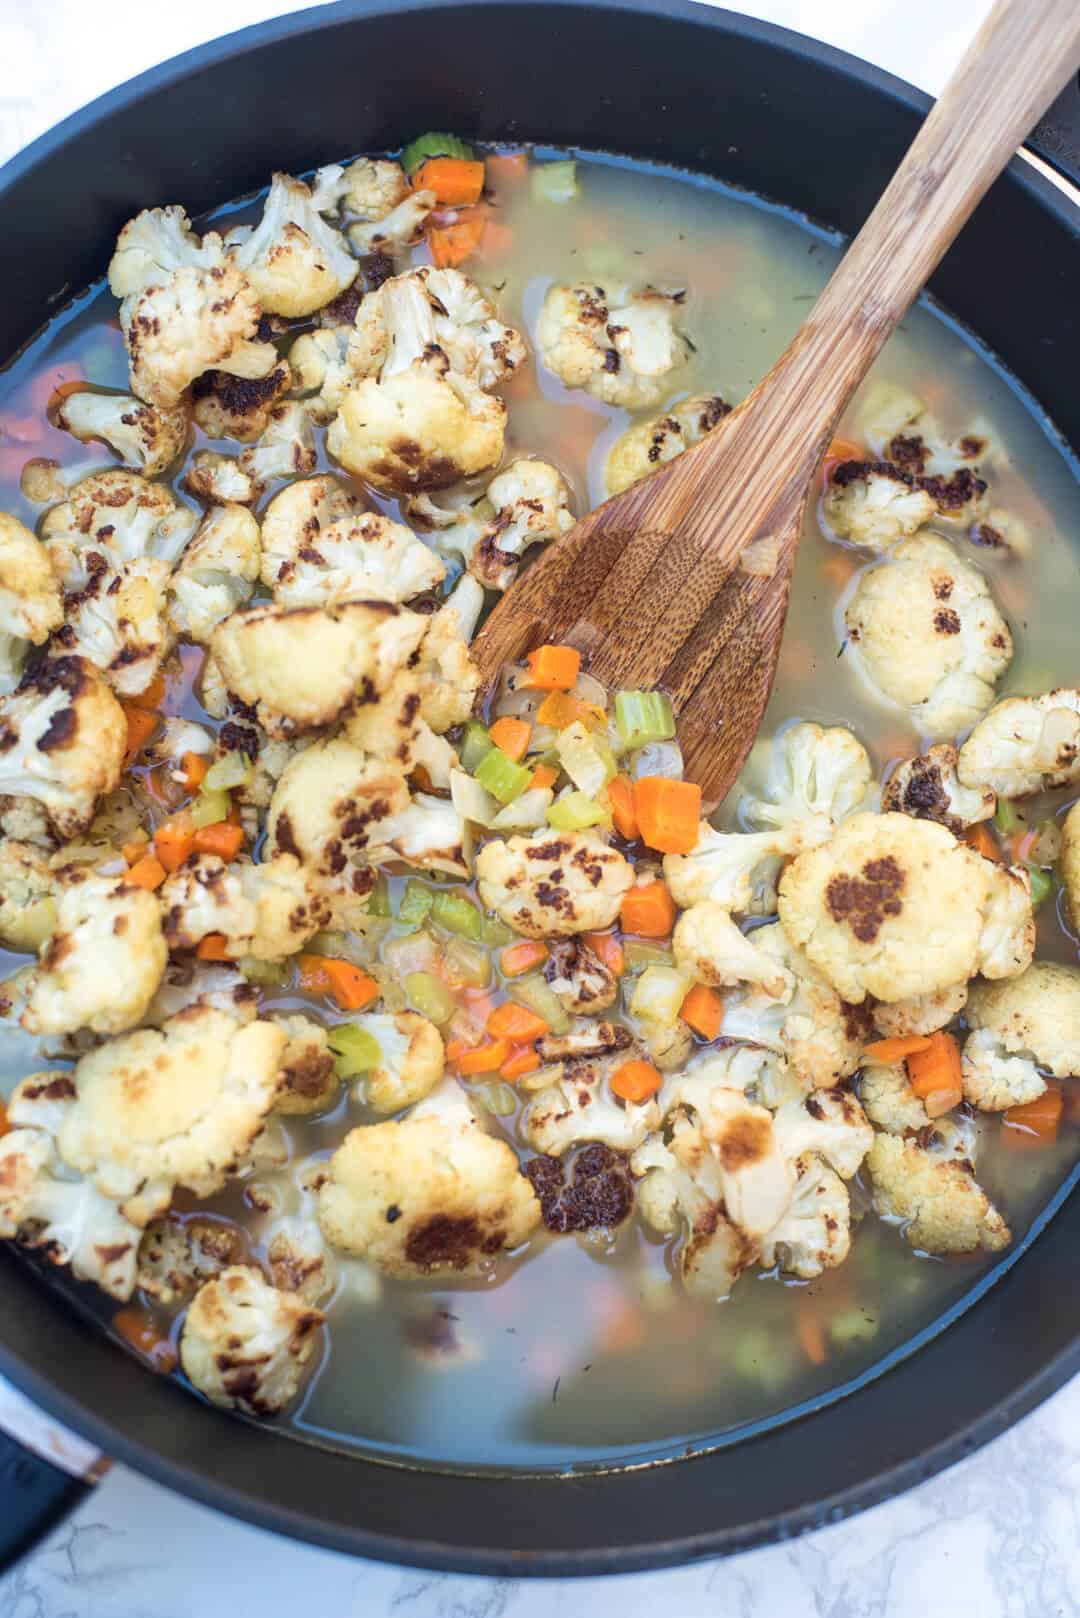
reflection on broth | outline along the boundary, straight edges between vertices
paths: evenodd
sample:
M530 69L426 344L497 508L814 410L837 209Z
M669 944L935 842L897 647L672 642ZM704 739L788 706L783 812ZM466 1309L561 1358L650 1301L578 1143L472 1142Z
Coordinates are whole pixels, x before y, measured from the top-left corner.
M978 1181L1008 1219L1014 1243L1003 1255L917 1259L897 1228L874 1217L863 1180L850 1183L854 1231L850 1260L809 1283L750 1268L722 1306L686 1293L673 1275L671 1245L634 1218L611 1237L536 1234L523 1253L500 1258L482 1279L449 1284L376 1278L360 1261L339 1255L323 1358L289 1419L298 1433L384 1457L469 1468L595 1465L703 1446L820 1398L865 1374L952 1310L1010 1256L1077 1160L1077 1109L1073 1095L1056 1142L1026 1151L1004 1144L998 1118L978 1114ZM552 283L598 280L687 290L683 319L694 350L664 406L697 392L742 400L795 333L838 258L836 243L798 218L711 184L630 164L579 162L580 201L536 205L527 183L506 176L497 183L498 251L464 266L497 303L501 318L534 340L539 310ZM1078 498L1073 472L1057 440L1020 388L940 312L923 303L909 313L840 430L856 444L863 443L867 390L886 381L916 393L949 437L978 429L992 447L981 465L998 507L1029 532L1030 555L954 542L988 578L1015 640L1015 654L996 695L1034 694L1075 680ZM879 778L921 744L907 714L854 675L843 614L859 581L879 558L825 536L819 508L808 516L774 693L743 787L761 790L771 736L799 718L849 727L866 747ZM58 384L86 379L100 387L127 388L127 360L113 297L99 287L74 301L0 377L0 508L36 528L43 510L20 486L28 457L58 462L68 483L109 461L100 444L83 445L46 422L45 407ZM548 459L568 481L577 513L605 498L604 465L619 434L657 409L630 414L562 384L531 360L502 389L509 409L505 454ZM176 1206L186 1221L209 1215L229 1250L270 1263L263 1232L272 1214L298 1212L294 1166L303 1160L314 1183L348 1127L380 1119L343 1092L328 1112L279 1119L264 1162L206 1202L182 1195ZM1076 962L1057 888L1038 911L1038 959ZM513 1142L526 1092L495 1098L485 1075L469 1081L493 1133ZM201 656L186 646L172 669L165 711L206 721L192 688ZM29 1035L7 1028L0 1094L44 1062ZM1075 787L1025 798L1022 811L1030 827L1063 819ZM395 920L409 879L400 865L389 873L381 951L409 931ZM283 1013L313 1006L292 980L263 987L262 1008ZM150 1337L175 1340L175 1303L149 1305ZM101 1295L57 1272L56 1280L107 1320L114 1310ZM738 828L736 791L717 819L724 829ZM197 436L197 445L236 454L236 443ZM372 504L396 518L397 504L379 496ZM249 216L244 206L228 210L229 225ZM331 469L320 433L318 470ZM5 976L27 962L5 955Z

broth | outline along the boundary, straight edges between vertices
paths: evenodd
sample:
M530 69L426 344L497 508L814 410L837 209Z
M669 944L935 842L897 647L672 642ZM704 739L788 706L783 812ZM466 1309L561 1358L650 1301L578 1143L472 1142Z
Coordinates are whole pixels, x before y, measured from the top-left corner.
M1015 1258L1075 1164L1080 1133L1068 1123L1055 1146L1026 1154L1002 1148L994 1120L982 1120L978 1178L1013 1227L1014 1243L1000 1259L919 1259L896 1231L869 1214L858 1226L849 1262L810 1284L749 1272L722 1306L686 1295L669 1273L665 1248L634 1219L608 1245L540 1234L523 1258L501 1259L489 1280L450 1286L384 1281L374 1290L345 1264L321 1363L289 1420L298 1435L388 1458L469 1469L605 1465L717 1444L835 1394L933 1330ZM584 200L568 207L531 207L527 183L498 195L513 244L496 263L465 267L498 300L501 317L531 335L549 283L610 276L689 289L685 323L697 350L676 392L717 391L732 403L744 397L793 335L838 258L838 242L791 214L704 180L592 158L579 164ZM957 545L987 571L1017 641L1016 657L997 694L1035 692L1074 679L1080 507L1073 466L1036 406L976 342L924 299L909 315L875 367L875 376L911 386L953 432L979 419L999 447L991 472L996 500L1028 522L1035 543L1023 563ZM764 735L798 716L853 728L880 769L916 750L918 739L905 720L859 685L838 649L840 600L863 563L861 553L827 542L812 511L802 545L784 646ZM69 305L0 378L0 409L12 424L0 446L0 506L34 527L40 512L19 493L19 474L28 455L48 456L80 474L106 464L108 455L47 426L43 406L72 361L98 386L126 387L126 358L112 298L98 286ZM507 459L522 452L550 459L568 477L579 512L602 499L605 454L631 417L563 386L530 363L508 385ZM353 1122L375 1120L343 1099L330 1115L283 1122L293 1157L327 1154L341 1136L346 1109ZM847 1340L817 1366L799 1350L799 1314L807 1295L848 1321ZM1076 944L1049 903L1039 915L1039 957L1075 960ZM0 1095L39 1063L28 1036L5 1043ZM240 1186L198 1207L242 1215ZM106 1315L106 1299L64 1277L58 1283ZM1063 813L1070 794L1049 795L1044 812ZM852 1208L865 1211L870 1201L855 1183ZM495 1119L495 1127L512 1134L513 1119ZM747 777L763 769L757 753Z

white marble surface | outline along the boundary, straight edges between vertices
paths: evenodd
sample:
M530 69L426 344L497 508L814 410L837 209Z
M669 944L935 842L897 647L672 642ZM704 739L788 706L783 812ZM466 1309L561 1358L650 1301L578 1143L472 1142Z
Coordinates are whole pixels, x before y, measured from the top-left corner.
M295 1545L219 1517L117 1468L70 1523L0 1584L0 1618L276 1618L303 1605L349 1618L503 1618L550 1618L573 1612L638 1618L662 1604L678 1618L940 1618L1080 1618L1080 1379L983 1452L900 1499L796 1542L693 1568L612 1580L536 1584L434 1575L378 1566ZM129 76L223 30L293 9L274 0L47 0L0 0L0 161L78 106ZM938 90L989 5L986 0L746 0L740 9L820 37L876 62L931 91Z

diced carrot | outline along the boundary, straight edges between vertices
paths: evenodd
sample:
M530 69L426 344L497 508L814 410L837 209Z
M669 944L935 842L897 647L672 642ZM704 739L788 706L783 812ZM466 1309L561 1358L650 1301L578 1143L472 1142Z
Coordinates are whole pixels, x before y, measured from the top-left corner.
M122 845L122 855L129 865L134 865L149 852L149 838L143 834L142 839L137 839Z
M208 772L209 764L203 755L190 751L183 754L182 765L186 786L189 791L194 792L200 787Z
M380 997L381 989L377 981L352 963L344 960L328 957L324 961L324 969L329 985L329 992L343 1011L360 1011Z
M611 1076L610 1087L614 1094L632 1104L643 1102L656 1092L662 1084L661 1074L652 1064L641 1059L634 1059L620 1066Z
M649 847L664 853L685 854L691 852L698 842L701 813L701 787L695 783L660 776L640 777L633 786L634 809L641 837Z
M493 183L519 181L527 176L529 168L529 156L526 151L500 152L487 156L487 167L488 179Z
M3 1099L0 1097L0 1137L11 1131L14 1126L10 1123L6 1105Z
M165 1374L171 1373L177 1367L178 1357L176 1348L162 1330L147 1313L133 1306L118 1311L113 1315L111 1323L115 1332L147 1361L155 1371Z
M160 824L154 834L154 844L156 856L167 872L175 871L195 850L195 831L188 813L181 812Z
M164 674L159 670L146 688L139 695L132 699L135 705L143 708L156 710L161 708L167 693L167 682Z
M556 691L544 699L539 708L536 716L539 723L560 730L579 721L591 730L606 722L606 713L597 705L588 703L566 692Z
M427 240L435 266L441 268L457 267L473 255L480 247L487 225L487 209L481 206L459 211L455 223L442 226L430 226L427 232Z
M225 962L231 959L226 938L221 933L209 933L198 944L195 951L197 959L213 962Z
M724 1007L722 997L712 988L699 983L694 985L686 996L680 1009L680 1017L706 1040L711 1041L719 1035L722 1024Z
M581 659L580 652L571 646L545 644L528 653L529 684L536 689L570 691L579 676Z
M527 750L533 727L528 721L510 716L502 716L490 726L489 734L496 747L517 763L524 756Z
M124 768L130 768L150 738L157 726L159 719L157 714L125 702L122 706L127 726L127 743L124 762Z
M216 855L227 862L233 860L244 846L245 838L242 827L232 824L228 821L222 821L198 828L193 832L193 848L195 853Z
M482 195L485 181L485 162L443 156L429 159L413 175L413 189L433 191L439 204L443 206L462 207L477 203Z
M546 1020L534 1011L513 1001L506 1001L492 1011L486 1022L486 1031L495 1039L505 1039L517 1044L527 1043L549 1032L549 1025Z
M639 834L638 820L634 804L634 791L633 784L627 776L621 774L614 777L607 785L607 791L615 828L619 835L628 840L636 839Z
M657 938L667 937L671 933L675 920L675 906L670 894L662 880L658 878L649 883L631 888L624 896L620 910L620 922L624 931L638 936Z
M927 1049L930 1043L930 1036L911 1035L886 1038L868 1044L862 1053L873 1062L883 1065L890 1065L906 1058L911 1054Z
M965 829L964 840L968 846L988 860L996 862L1002 862L1002 855L995 837L986 822L978 822Z
M963 1098L960 1049L956 1037L945 1031L939 1031L929 1036L925 1048L909 1053L906 1059L908 1078L913 1091L923 1100L926 1111L930 1117L940 1116L960 1103Z
M1003 1115L1002 1141L1010 1145L1031 1144L1051 1144L1056 1140L1064 1106L1064 1095L1060 1085L1050 1084L1045 1092L1033 1101L1006 1109Z
M523 974L546 961L549 953L547 946L540 941L527 940L504 947L500 953L499 966L504 976L515 977Z
M531 788L537 788L546 789L554 786L558 778L558 770L553 766L546 764L538 764L533 771L530 783Z
M456 1065L459 1072L463 1075L492 1072L496 1071L511 1057L513 1048L507 1039L496 1039L472 1048L457 1058Z
M126 884L152 891L156 890L165 880L167 871L155 855L148 853L131 865L124 878Z
M583 940L613 975L621 976L625 968L624 952L621 944L613 932L591 932L583 935Z
M796 1312L796 1332L799 1343L806 1357L812 1364L820 1366L825 1363L827 1350L825 1333L817 1309L808 1298L800 1298Z
M511 1056L501 1064L499 1071L503 1079L514 1080L539 1068L541 1060L532 1045L526 1045L515 1049Z
M462 1057L475 1047L472 1043L461 1038L454 1038L447 1042L445 1048L445 1059L448 1064L453 1065L459 1062Z
M827 487L835 467L848 461L861 461L866 459L866 450L855 441L838 436L831 441L823 459L821 473L823 487Z

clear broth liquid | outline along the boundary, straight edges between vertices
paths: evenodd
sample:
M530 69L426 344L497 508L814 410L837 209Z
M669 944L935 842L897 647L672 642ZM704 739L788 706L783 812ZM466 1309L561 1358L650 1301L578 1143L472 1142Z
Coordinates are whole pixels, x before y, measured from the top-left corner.
M1002 1148L994 1121L982 1122L978 1176L1013 1228L1014 1244L1000 1260L918 1258L898 1233L866 1210L846 1265L809 1285L749 1272L722 1306L688 1297L673 1277L664 1248L633 1219L608 1246L540 1235L523 1258L502 1260L488 1280L451 1287L384 1282L377 1297L345 1280L330 1305L324 1357L288 1421L295 1436L399 1462L470 1470L610 1466L717 1446L842 1394L947 1323L1016 1258L1076 1179L1080 1131L1068 1122L1054 1147L1025 1152ZM533 335L540 302L552 280L609 279L687 288L686 325L697 351L673 394L716 390L732 403L744 397L793 335L839 257L838 241L793 214L695 177L600 158L578 163L583 199L566 207L532 205L527 183L497 193L513 245L496 261L465 266L497 299L503 317ZM1000 694L1032 692L1075 680L1080 501L1074 465L1031 399L972 338L924 300L909 315L875 367L874 377L911 386L952 432L980 418L998 447L990 472L996 501L1028 522L1033 552L1022 564L959 546L987 571L1018 645ZM864 560L861 554L827 542L811 512L800 555L787 632L764 736L798 717L849 725L881 768L917 750L918 738L903 719L860 686L838 651L837 608ZM0 443L0 506L34 527L41 513L19 493L19 474L28 456L48 456L81 475L108 462L100 446L83 446L45 423L44 405L56 382L81 374L98 386L125 387L126 361L113 298L100 285L73 301L0 377L0 409L9 425ZM507 458L524 452L552 460L570 481L579 512L602 499L605 455L631 417L563 387L530 363L508 386ZM878 1322L875 1334L829 1350L818 1365L800 1347L797 1322L808 1294L819 1313L860 1311ZM329 1152L352 1123L376 1120L345 1099L328 1116L284 1123L294 1160ZM1075 960L1077 948L1051 902L1040 911L1039 956ZM27 1036L13 1035L3 1043L0 1095L40 1063ZM107 1322L111 1309L97 1291L48 1272L79 1304ZM240 1218L240 1189L198 1206ZM1048 812L1064 812L1069 795L1048 798ZM852 1207L864 1212L869 1201L856 1182ZM252 205L223 209L234 224ZM26 961L13 955L1 963L6 974ZM747 775L764 767L759 749ZM513 1119L493 1122L512 1135Z

